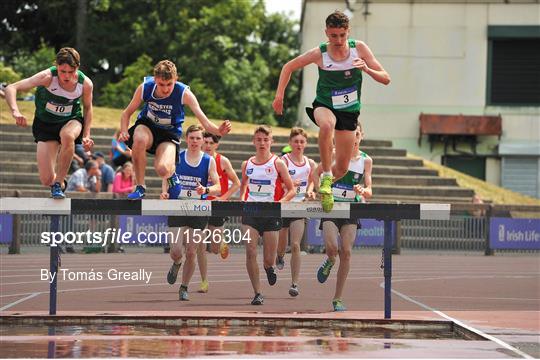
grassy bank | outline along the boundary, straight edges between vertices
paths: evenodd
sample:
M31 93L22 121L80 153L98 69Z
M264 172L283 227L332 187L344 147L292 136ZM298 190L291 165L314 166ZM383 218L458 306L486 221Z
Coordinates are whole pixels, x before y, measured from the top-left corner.
M122 109L117 109L102 107L94 107L93 115L94 114L92 127L99 128L118 128L119 126ZM232 124L232 133L241 134L251 134L257 126L256 124L252 124L233 121ZM8 108L4 100L0 100L0 123L5 124L14 124L14 121ZM35 107L33 102L29 101L19 101L18 104L20 110L27 118L30 122L32 121ZM276 135L289 135L290 131L290 128L273 127L273 133ZM188 116L184 125L184 129L193 124L198 123L197 118ZM131 119L131 123L135 122L136 114L134 114ZM220 124L221 120L212 119L216 124ZM310 135L314 136L317 134L309 131Z

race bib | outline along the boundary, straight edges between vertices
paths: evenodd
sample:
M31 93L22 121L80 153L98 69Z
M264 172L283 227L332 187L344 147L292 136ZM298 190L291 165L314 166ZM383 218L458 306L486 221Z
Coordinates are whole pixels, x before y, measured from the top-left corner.
M336 183L338 184L334 184L334 187L332 188L333 192L334 199L338 200L339 201L349 201L351 202L355 200L356 194L352 186L343 184Z
M51 101L50 101L46 103L46 111L54 115L61 116L70 116L72 112L73 107L72 103L71 105L67 104L58 104Z
M158 116L150 110L148 110L147 113L147 117L155 123L162 125L171 125L172 121L172 120L170 117L166 118L162 118Z
M358 103L358 93L357 88L358 87L354 86L349 88L336 90L332 90L331 93L333 107L336 109L345 108L349 107Z
M188 187L184 185L181 190L180 192L179 199L201 199L201 195L198 194L195 188Z
M260 197L274 196L273 195L273 188L270 180L262 180L250 179L248 186L249 188L249 192L251 196Z
M294 201L300 201L304 199L306 194L307 186L307 181L302 181L300 185L295 187L295 196Z

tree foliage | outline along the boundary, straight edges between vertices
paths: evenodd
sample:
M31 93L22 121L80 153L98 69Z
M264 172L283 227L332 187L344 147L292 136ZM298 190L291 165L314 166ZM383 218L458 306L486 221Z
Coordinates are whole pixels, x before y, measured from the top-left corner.
M133 92L142 79L141 75L151 65L163 59L170 59L176 63L181 81L188 84L199 100L204 111L211 117L272 124L276 122L271 106L282 65L298 54L299 40L297 23L278 14L266 15L263 0L125 0L121 1L99 0L13 0L0 3L1 18L0 37L7 40L0 43L0 50L7 64L15 64L15 60L39 50L42 43L57 50L64 46L82 47L81 69L92 78L95 85L95 98L97 103L117 107L126 107ZM299 100L299 74L295 74L290 83L285 98L286 112L279 125L291 125L296 117L296 106ZM83 44L76 44L77 6L86 6L86 30ZM50 65L48 60L42 67Z

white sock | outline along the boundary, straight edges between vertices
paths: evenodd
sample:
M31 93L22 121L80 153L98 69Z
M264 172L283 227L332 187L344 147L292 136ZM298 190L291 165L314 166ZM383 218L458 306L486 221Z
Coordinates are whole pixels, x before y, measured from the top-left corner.
M332 172L330 171L326 172L323 172L322 175L325 176L332 176Z

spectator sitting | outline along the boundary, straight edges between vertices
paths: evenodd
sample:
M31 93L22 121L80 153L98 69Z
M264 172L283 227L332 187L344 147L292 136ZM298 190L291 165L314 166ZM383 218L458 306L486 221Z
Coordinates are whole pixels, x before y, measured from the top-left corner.
M471 215L475 217L482 217L486 215L486 212L484 208L479 205L484 204L484 203L480 196L476 194L472 197L472 202L475 206L476 205L471 212Z
M113 188L112 190L115 197L124 197L128 194L134 191L135 185L133 174L133 167L132 163L128 161L124 163L121 170L117 173L114 179Z
M123 166L126 162L131 160L131 151L124 142L120 142L117 140L120 132L121 131L117 130L114 135L112 140L111 157L112 164L116 167Z
M74 157L79 163L79 166L82 167L87 161L91 159L91 152L89 151L85 151L83 145L81 144L75 144Z
M100 170L102 174L101 183L101 192L112 192L114 177L114 170L110 165L106 164L104 154L100 152L96 152L92 157L98 164Z
M87 192L92 192L96 193L100 191L101 187L101 172L96 161L92 160L88 160L84 166L84 167L74 172L69 178L67 186L66 191Z

